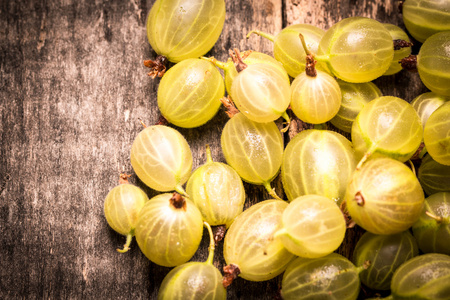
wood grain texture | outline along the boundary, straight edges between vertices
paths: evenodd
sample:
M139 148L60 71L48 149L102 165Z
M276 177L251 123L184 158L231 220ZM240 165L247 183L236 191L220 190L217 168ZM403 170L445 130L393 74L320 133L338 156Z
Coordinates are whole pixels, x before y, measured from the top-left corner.
M133 241L129 253L121 254L114 249L122 246L126 239L109 228L103 214L103 202L109 190L117 184L119 172L124 170L134 175L129 180L142 188L152 197L158 193L146 187L133 173L129 159L131 144L142 127L138 120L153 125L159 118L156 95L159 79L150 80L142 61L157 57L147 42L145 24L147 13L154 0L79 0L30 0L26 1L0 1L0 134L1 138L0 153L0 298L93 299L156 299L159 284L170 269L158 266L148 261ZM397 1L390 1L256 0L234 1L226 0L227 15L223 32L215 46L207 55L226 61L229 48L251 49L272 55L272 44L264 39L245 39L246 32L255 29L276 34L285 26L296 23L309 23L325 29L344 17L362 15L405 27L397 11ZM210 143L214 160L225 162L220 146L220 133L227 120L225 112L221 109L213 120L197 129L178 129L186 137L194 155L194 169L206 161L204 145ZM409 101L425 90L416 73L402 73L374 81L385 95L399 96ZM280 276L268 282L254 283L239 279L228 289L228 299L275 299L282 281ZM260 200L269 199L269 195L261 187L245 184L247 195L246 208ZM205 231L203 240L193 260L202 261L207 257L208 238ZM216 249L215 265L221 270L224 264L221 242ZM350 253L358 236L352 236L341 249L342 253ZM274 184L278 192L282 189L279 177Z

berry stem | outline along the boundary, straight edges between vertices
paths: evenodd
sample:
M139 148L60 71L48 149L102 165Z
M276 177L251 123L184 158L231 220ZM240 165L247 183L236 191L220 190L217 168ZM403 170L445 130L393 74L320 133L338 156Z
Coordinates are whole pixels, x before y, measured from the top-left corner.
M284 200L282 199L276 194L275 190L271 187L270 182L264 182L263 185L269 194L271 196L275 199L280 200Z
M285 110L281 116L286 122L285 121L286 127L285 127L280 130L283 134L284 133L289 129L291 121L289 116Z
M306 54L307 54L306 59L305 71L307 76L312 77L316 77L317 75L317 71L315 68L316 63L317 63L314 57L314 54L308 49L303 35L300 32L299 37L300 39L304 50Z
M211 150L209 144L206 144L206 156L207 160L206 163L212 163L213 161L211 153Z
M375 152L377 148L377 144L372 144L371 146L366 152L359 162L356 167L356 170L360 170L365 161Z
M246 38L249 39L249 38L252 34L256 34L257 35L265 38L271 41L272 42L274 42L275 38L273 35L256 30L252 30L254 31L250 31L247 35Z
M138 119L141 124L144 128L147 128L146 124L141 120L143 119L138 118L140 119Z
M450 222L450 218L448 217L437 216L434 214L428 211L426 211L425 214L429 217L435 220L437 223L442 224L449 224Z
M299 37L301 41L301 43L306 54L308 55L312 55L312 54L309 50L306 44L304 37L301 33L299 33Z
M246 68L247 68L247 64L244 63L243 58L240 53L240 51L236 48L234 48L234 52L231 50L229 50L229 54L234 63L236 69L238 73L242 71Z
M175 188L175 191L180 194L186 197L190 197L189 196L181 185L177 185Z
M208 61L212 63L217 67L223 70L227 70L229 65L230 64L219 61L213 57L208 57L210 58L205 57L201 57L201 59Z
M158 76L158 77L162 77L166 71L166 65L168 61L166 57L162 55L158 55L156 59L154 60L144 60L144 65L149 68L150 68L150 72L147 74L153 79Z
M362 265L358 267L356 267L357 273L359 273L363 271L368 269L370 267L371 263L369 260L365 260L367 261L364 261Z
M126 239L126 243L124 245L123 249L117 249L118 252L123 253L127 252L130 248L129 247L131 243L133 235L134 235L133 232L131 232L127 234Z
M213 233L210 225L205 220L203 223L206 228L207 228L209 235L210 240L210 244L208 250L208 257L206 261L206 263L212 265L213 263L215 247L215 245Z

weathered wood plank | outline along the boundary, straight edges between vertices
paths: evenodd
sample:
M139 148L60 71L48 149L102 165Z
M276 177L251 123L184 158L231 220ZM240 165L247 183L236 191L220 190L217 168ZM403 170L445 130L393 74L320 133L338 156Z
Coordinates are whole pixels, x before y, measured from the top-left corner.
M146 269L150 263L140 255L117 256L114 249L122 239L111 233L104 220L102 209L105 192L117 182L117 172L124 166L129 171L129 148L135 132L141 129L136 118L157 119L156 106L147 99L156 91L156 83L146 81L142 60L146 49L145 30L139 5L133 2L73 1L57 2L28 1L28 3L3 2L5 37L2 41L2 80L6 89L2 94L2 172L10 172L11 178L2 194L2 223L6 226L2 245L6 245L8 255L2 259L2 290L6 298L23 296L53 298L71 298L88 297L117 298L125 291L131 296L144 297L148 281ZM125 269L126 264L134 269Z
M160 118L155 99L159 80L147 78L142 60L156 57L147 41L145 29L146 14L155 0L30 1L1 1L0 6L0 140L0 246L0 298L113 298L155 298L161 281L170 269L158 266L148 261L134 242L129 253L119 254L114 250L126 240L109 228L103 215L103 201L108 191L117 184L119 171L133 173L128 155L133 141L142 128L138 118L151 125ZM272 54L272 44L264 39L244 39L248 31L255 29L277 34L286 25L303 22L326 29L342 18L355 15L366 16L405 27L396 11L397 2L368 0L355 1L289 0L246 1L226 1L227 15L223 32L216 45L207 55L225 61L231 48L248 49ZM220 133L228 118L222 109L211 121L197 129L178 129L187 139L194 154L194 169L205 162L204 145L210 143L214 160L225 162L220 146ZM228 290L228 299L273 299L277 295L281 277L267 282L252 283L239 278ZM402 97L409 101L425 89L415 74L403 73L376 80L384 94ZM246 184L247 198L246 207L270 197L262 188ZM200 248L192 260L203 261L207 255L208 239L205 235ZM224 264L221 242L216 249L215 265L221 270ZM150 197L158 193L147 188L134 174L130 180L144 189ZM341 253L350 253L354 240L348 238ZM275 182L276 189L282 189L279 178Z

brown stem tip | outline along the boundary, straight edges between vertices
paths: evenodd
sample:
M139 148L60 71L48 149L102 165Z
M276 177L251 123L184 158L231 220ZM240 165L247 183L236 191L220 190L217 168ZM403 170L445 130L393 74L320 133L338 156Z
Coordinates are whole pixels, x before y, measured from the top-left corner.
M161 77L163 76L166 70L167 59L165 56L159 55L158 55L156 59L154 61L152 60L145 60L144 63L145 66L151 69L151 70L148 74L153 80L156 76Z
M213 227L213 232L215 244L216 245L221 241L222 241L225 235L226 230L226 226L224 225L221 225Z
M174 192L172 197L170 199L170 204L176 209L183 209L185 212L186 210L186 202L184 198L179 193L175 192Z
M355 221L352 219L347 209L346 200L342 201L342 202L339 207L344 217L346 224L346 228L351 229L349 228L354 228L356 225Z
M238 266L233 264L231 264L223 267L224 275L222 283L225 288L227 288L232 283L234 279L236 279L239 274L240 274L240 270Z
M365 200L361 192L359 190L355 195L354 201L355 200L358 206L364 206L365 204Z
M226 97L222 97L220 100L224 106L226 110L226 114L227 114L229 118L231 118L238 113L239 113L239 110L237 109L229 95Z
M132 176L125 173L121 173L119 179L119 184L126 184L130 183L128 182L128 178Z
M244 57L241 56L240 51L236 48L233 49L235 50L229 50L229 54L234 63L236 69L238 73L244 70L248 66L243 62ZM248 53L247 57L249 55Z
M303 35L300 32L299 37L300 39L304 50L307 55L306 56L306 61L305 70L306 74L310 77L315 77L317 76L317 72L315 68L316 62L314 58L314 54L309 50L306 44L306 42Z
M411 55L399 61L403 69L405 69L411 72L417 72L417 56L415 55Z
M394 42L394 50L399 50L403 48L412 47L413 45L414 44L410 42L405 40L397 39L392 41Z
M168 125L169 123L169 121L163 116L161 114L156 124L154 125Z
M306 56L306 60L305 71L308 77L316 77L317 75L317 71L315 67L315 66L317 62L314 58L314 55L310 54Z
M415 153L414 154L410 159L411 160L417 160L421 159L420 155L425 146L426 145L422 142L419 146Z

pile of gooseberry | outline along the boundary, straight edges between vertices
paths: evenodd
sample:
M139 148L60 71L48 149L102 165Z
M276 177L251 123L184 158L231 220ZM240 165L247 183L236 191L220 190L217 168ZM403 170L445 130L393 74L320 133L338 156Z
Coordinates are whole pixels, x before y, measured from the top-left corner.
M220 36L225 18L224 0L183 0L176 4L168 1L157 0L149 12L147 23L147 39L158 57L143 63L151 69L149 75L161 77L156 100L161 113L169 125L160 124L147 126L137 135L131 147L130 159L134 172L145 185L161 193L150 199L140 188L127 182L129 175L121 174L119 184L108 193L104 202L104 211L107 222L119 234L126 236L125 246L118 252L127 252L134 235L141 252L155 264L174 268L164 277L157 299L227 299L227 289L237 277L251 281L265 281L282 274L280 296L284 299L357 299L362 286L377 291L391 291L390 299L448 299L450 292L450 29L450 1L406 0L403 6L406 29L416 39L423 43L417 56L412 56L409 36L399 27L363 17L352 17L341 20L326 31L307 24L291 25L275 35L254 30L250 32L274 42L274 57L249 50L230 49L230 58L226 63L205 56ZM213 161L210 147L206 145L206 162L192 173L193 159L189 144L176 127L196 128L210 121L219 111L222 102L227 109L229 119L221 132L221 148L227 164ZM409 69L417 68L421 81L432 91L419 96L411 103L399 98L383 94L371 80L401 72L402 66ZM357 242L352 258L334 253L342 245L346 232L355 226L366 232ZM270 196L244 210L246 194L243 182L264 186ZM209 234L210 244L207 262L189 262L199 248L205 226ZM284 136L293 117L314 129L303 130L285 144ZM222 272L213 265L215 244L222 243L226 265ZM281 173L283 191L275 190L270 183ZM177 63L166 72L166 61ZM285 122L280 128L275 121L281 117ZM224 236L213 235L212 225ZM420 164L417 175L412 159Z

